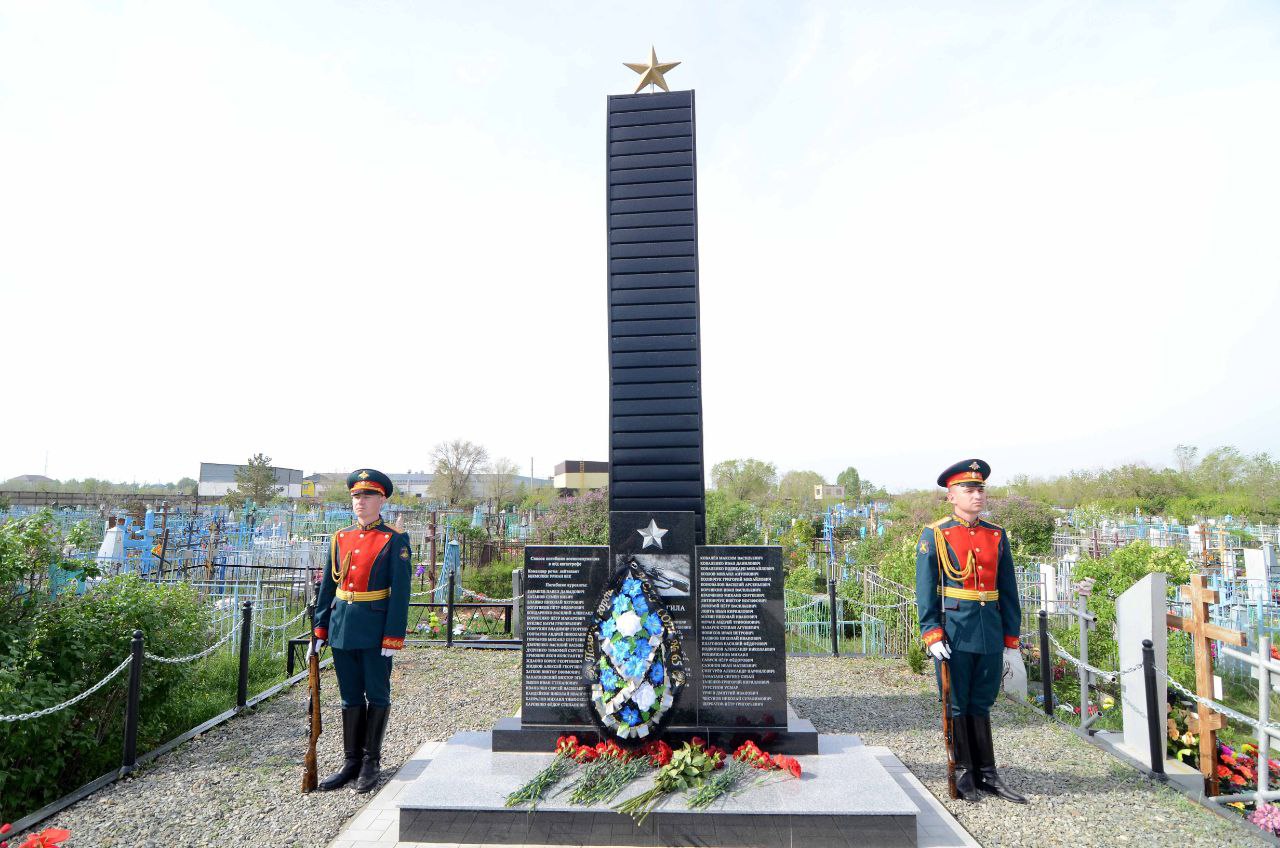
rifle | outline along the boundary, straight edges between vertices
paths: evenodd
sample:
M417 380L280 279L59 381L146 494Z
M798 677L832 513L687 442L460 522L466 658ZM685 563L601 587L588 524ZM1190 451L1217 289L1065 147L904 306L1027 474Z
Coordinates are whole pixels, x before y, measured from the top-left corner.
M954 727L950 710L951 679L948 660L939 660L942 704L942 727L947 760L947 780L949 797L953 799L959 798L956 782L956 767ZM942 558L949 555L941 533L934 529L938 571L938 587L941 594L939 609L943 643L946 641L946 610L945 583L942 564Z
M304 772L301 790L305 794L316 789L318 784L317 763L317 741L322 732L320 692L319 659L317 651L310 650L308 656L309 712L309 735L307 751L304 757ZM310 647L314 648L315 638L313 634Z
M956 764L954 750L954 730L952 718L950 714L950 696L951 684L948 660L940 660L941 693L942 697L942 726L947 758L947 781L949 796L953 799L959 799L959 795L956 784Z
M309 734L307 751L304 757L304 772L301 789L303 795L316 789L318 784L317 763L317 741L322 732L319 665L319 652L316 648L316 637L314 631L314 599L312 585L307 588L308 599L306 619L311 630L308 654L308 683L309 695L308 700Z

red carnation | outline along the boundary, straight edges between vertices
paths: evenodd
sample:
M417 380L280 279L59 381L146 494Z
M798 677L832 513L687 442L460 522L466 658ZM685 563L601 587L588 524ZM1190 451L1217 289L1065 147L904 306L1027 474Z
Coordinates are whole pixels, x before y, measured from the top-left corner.
M38 834L33 835L23 842L20 848L59 848L58 843L68 839L71 835L70 830L54 827L50 827Z
M775 764L780 768L787 771L797 778L801 777L802 769L801 764L793 757L785 755L776 755L773 759Z

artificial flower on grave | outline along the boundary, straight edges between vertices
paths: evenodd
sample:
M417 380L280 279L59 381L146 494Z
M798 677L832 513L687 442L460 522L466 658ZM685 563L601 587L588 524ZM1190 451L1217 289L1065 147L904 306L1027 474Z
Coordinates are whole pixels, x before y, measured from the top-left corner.
M667 718L686 679L682 648L675 627L645 572L633 557L621 565L597 604L587 638L587 653L590 658L588 688L593 720L605 738L613 738L634 746L652 737Z
M1269 803L1261 803L1248 817L1250 822L1273 835L1280 834L1280 807Z

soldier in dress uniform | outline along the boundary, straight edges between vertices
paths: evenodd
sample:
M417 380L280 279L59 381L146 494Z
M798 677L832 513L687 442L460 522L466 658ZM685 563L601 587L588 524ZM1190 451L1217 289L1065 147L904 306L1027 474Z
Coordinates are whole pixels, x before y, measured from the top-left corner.
M949 663L951 686L949 709L952 719L955 761L964 771L957 780L957 791L966 801L977 802L985 791L1015 803L1028 803L1004 783L996 768L989 712L1000 689L1006 653L1018 653L1021 615L1010 545L1003 528L978 518L986 505L985 483L991 467L981 459L967 459L950 466L938 477L937 484L945 489L954 514L925 527L916 549L917 601L922 639L935 663Z
M356 791L363 793L373 789L379 778L381 750L390 708L390 675L394 653L403 648L407 624L411 571L409 536L384 523L379 513L394 489L390 478L382 472L367 468L355 471L346 478L357 522L332 535L315 608L313 650L318 651L327 643L331 646L342 706L344 763L341 769L318 784L319 790L335 790L356 778Z

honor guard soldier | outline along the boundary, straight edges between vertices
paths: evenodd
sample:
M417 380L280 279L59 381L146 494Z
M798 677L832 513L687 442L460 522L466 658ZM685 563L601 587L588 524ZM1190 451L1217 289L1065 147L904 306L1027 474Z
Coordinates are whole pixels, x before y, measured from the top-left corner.
M979 518L986 505L985 483L991 468L984 460L966 459L951 466L938 477L937 484L945 489L954 514L926 526L918 542L916 559L917 601L922 639L935 663L949 663L951 685L949 703L943 707L950 710L955 763L966 771L956 780L957 793L967 801L977 802L984 791L1016 803L1028 803L1004 783L996 768L989 714L1001 685L1006 653L1018 654L1021 614L1009 540L1003 528Z
M342 703L344 763L341 769L318 784L320 790L335 790L356 778L356 792L369 792L378 782L381 752L390 706L390 675L394 653L403 648L407 624L411 571L409 536L384 523L379 513L394 489L388 475L367 467L354 472L346 478L357 522L332 535L315 608L313 649L318 652L326 643L330 645Z

